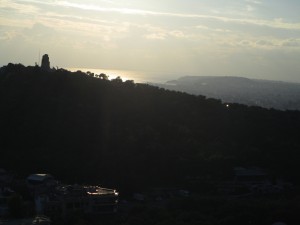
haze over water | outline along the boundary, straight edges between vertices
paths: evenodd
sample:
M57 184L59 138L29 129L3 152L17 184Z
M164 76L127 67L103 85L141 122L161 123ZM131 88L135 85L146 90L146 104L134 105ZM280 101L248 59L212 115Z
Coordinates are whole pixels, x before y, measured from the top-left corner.
M164 83L169 80L176 79L181 75L177 75L159 72L147 72L143 71L123 70L102 69L88 68L65 68L73 72L75 72L79 70L83 72L85 72L89 71L95 74L99 74L103 73L109 76L109 79L114 79L119 76L121 77L123 81L130 80L134 80L135 83Z

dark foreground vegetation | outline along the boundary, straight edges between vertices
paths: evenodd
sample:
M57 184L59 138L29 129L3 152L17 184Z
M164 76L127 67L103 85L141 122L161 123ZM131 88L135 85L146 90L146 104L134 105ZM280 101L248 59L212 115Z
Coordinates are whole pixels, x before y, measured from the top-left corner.
M300 157L300 113L296 111L279 111L236 104L227 105L218 100L167 90L145 84L136 84L132 81L123 81L119 78L109 81L103 74L97 78L92 73L70 72L63 69L44 71L37 67L25 67L19 64L9 64L0 69L0 146L1 152L0 163L1 167L14 171L22 176L37 172L53 174L62 181L84 183L95 183L118 189L124 195L154 187L182 187L200 195L183 200L169 201L163 210L143 205L136 205L132 211L124 217L120 215L106 223L139 224L255 224L271 223L276 215L276 210L282 210L283 217L294 218L299 205L294 197L290 200L271 199L267 200L253 199L245 201L230 201L220 198L208 197L212 190L211 184L232 179L233 168L239 166L247 167L254 166L265 168L273 178L280 178L293 183L295 186L299 185ZM234 210L239 216L233 215Z

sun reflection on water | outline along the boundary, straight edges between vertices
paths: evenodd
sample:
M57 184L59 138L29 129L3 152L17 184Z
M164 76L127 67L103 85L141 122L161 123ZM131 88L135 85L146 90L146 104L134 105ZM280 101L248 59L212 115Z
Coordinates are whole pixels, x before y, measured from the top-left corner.
M109 78L110 80L115 78L119 76L120 77L121 77L123 81L130 80L134 80L135 83L163 83L170 79L174 79L174 77L169 75L162 75L161 73L157 72L145 72L141 71L121 70L103 69L87 68L65 68L68 70L75 72L79 70L83 72L87 72L88 71L98 75L102 73L106 74Z

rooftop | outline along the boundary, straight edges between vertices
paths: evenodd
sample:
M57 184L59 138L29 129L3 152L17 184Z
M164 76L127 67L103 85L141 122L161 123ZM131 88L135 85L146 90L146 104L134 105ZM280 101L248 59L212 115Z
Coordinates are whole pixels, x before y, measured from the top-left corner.
M26 178L28 179L26 180L39 181L44 181L46 179L51 178L51 179L53 178L52 175L48 174L32 174Z
M103 188L99 186L93 186L75 185L61 185L56 188L57 192L62 195L69 196L82 196L86 195L87 196L91 195L92 196L111 195L118 196L118 192L117 191L113 189Z

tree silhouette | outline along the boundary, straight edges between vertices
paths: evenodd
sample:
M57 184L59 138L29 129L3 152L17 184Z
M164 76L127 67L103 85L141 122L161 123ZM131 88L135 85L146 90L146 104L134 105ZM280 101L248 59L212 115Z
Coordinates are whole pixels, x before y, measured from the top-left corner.
M108 80L108 76L104 73L100 73L99 78L104 80Z

